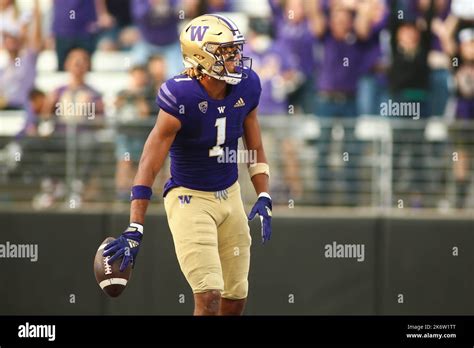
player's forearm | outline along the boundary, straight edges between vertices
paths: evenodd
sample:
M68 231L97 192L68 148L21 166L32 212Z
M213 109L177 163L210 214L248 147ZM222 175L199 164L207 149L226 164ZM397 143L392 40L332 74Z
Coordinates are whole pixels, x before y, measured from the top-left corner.
M135 176L133 183L134 186L138 185L152 187L153 183L163 164L166 154L148 154L147 147L145 144L145 149L143 152L138 168L137 173Z
M144 199L138 199L132 201L130 212L130 223L134 222L137 223L144 225L145 215L148 207L149 201Z
M263 192L265 192L269 193L269 177L265 174L258 174L253 176L251 180L257 194L258 195Z
M258 196L261 192L269 192L269 176L263 173L261 174L257 174L252 176L251 180ZM250 150L256 151L257 156L257 163L268 163L264 149L260 137L256 148Z
M133 199L131 203L130 214L130 222L134 222L144 225L145 215L148 207L149 201L148 199ZM139 186L148 187L152 187L154 180L156 176L155 170L145 165L141 165L137 174L134 181L134 187Z
M159 171L161 170L180 125L173 117L160 112L155 126L149 135L145 144L136 175L134 179L132 191L132 199L130 215L130 222L134 222L144 224L145 216L151 194L151 188ZM135 189L137 196L133 195Z
M152 166L148 164L146 158L142 157L137 174L134 180L134 186L142 186L151 188L155 179L156 175L155 171L159 171L159 168L154 170ZM148 207L149 201L148 199L134 199L131 204L130 215L130 222L135 222L144 225L145 215Z
M148 155L147 146L145 146L145 150L141 159L137 173L134 180L133 186L135 187L139 186L151 188L157 175L160 171L166 157L166 153L160 153L163 151L157 150L158 153L151 156ZM130 217L130 222L134 222L144 224L145 216L148 207L149 201L148 199L133 199L131 204Z
M256 162L249 165L249 172L257 195L263 192L269 192L269 176L265 173L269 173L267 163L268 163L264 149L261 134L260 128L257 117L257 110L255 109L249 113L244 122L244 143L247 150L251 153L256 152Z

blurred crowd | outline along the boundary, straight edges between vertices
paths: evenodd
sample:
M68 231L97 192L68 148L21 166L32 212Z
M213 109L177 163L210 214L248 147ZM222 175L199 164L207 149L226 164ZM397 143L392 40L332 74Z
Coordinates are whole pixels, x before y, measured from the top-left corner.
M419 118L426 119L432 116L441 116L451 119L474 120L474 0L267 0L267 15L255 15L250 6L245 13L247 20L245 54L253 58L253 68L260 76L263 88L259 110L260 115L313 114L323 118L354 118L361 115L380 115L383 102L416 103L419 107ZM242 2L229 0L51 0L53 5L44 10L40 0L33 0L34 6L27 11L21 11L14 0L0 0L2 49L7 52L9 60L0 70L0 110L26 110L25 124L18 138L66 132L66 128L54 122L57 112L87 115L92 112L98 119L107 113L101 95L94 86L87 83L85 77L90 70L92 56L97 52L127 52L130 58L128 83L116 96L114 103L114 117L121 119L148 119L156 116L155 94L162 82L181 71L182 67L178 36L181 24L201 14L217 12L242 13ZM126 198L145 137L122 130L116 139L117 176L116 180L117 196ZM42 50L55 50L59 71L67 71L69 79L52 91L41 91L35 85L37 59ZM467 187L472 166L463 139L458 139L461 160L455 171L458 182ZM78 143L92 155L95 149L94 140L86 135ZM297 196L302 189L297 180L292 180L292 189ZM82 104L93 103L94 111L72 107ZM292 153L291 146L285 143L285 153ZM84 176L92 171L86 165Z

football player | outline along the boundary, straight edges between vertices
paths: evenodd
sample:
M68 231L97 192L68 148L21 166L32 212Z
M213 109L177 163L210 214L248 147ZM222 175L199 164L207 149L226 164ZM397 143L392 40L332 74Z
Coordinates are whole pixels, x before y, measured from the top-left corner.
M169 152L171 161L171 177L165 185L163 195L168 221L180 267L194 293L195 315L240 315L243 311L248 291L248 279L251 239L248 223L258 213L262 224L261 235L263 244L270 239L271 231L272 200L268 192L269 168L262 144L257 112L261 88L258 76L251 69L251 59L242 55L244 37L233 21L221 15L203 15L192 20L182 31L180 40L185 72L163 83L157 95L157 102L160 108L156 124L146 142L131 192L131 204L130 225L120 237L106 246L104 256L111 256L109 264L122 257L121 270L125 269L129 263L134 264L142 241L144 218L152 192L151 187ZM237 151L238 140L242 135L247 150L256 153L256 160L248 166L250 177L256 191L258 198L249 215L245 213L240 192L237 162L222 160L225 151Z

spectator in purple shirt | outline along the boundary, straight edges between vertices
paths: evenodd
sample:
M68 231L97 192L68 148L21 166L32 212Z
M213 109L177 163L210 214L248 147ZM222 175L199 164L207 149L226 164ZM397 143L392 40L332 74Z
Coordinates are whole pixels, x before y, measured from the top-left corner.
M68 83L58 88L49 94L43 112L54 116L56 122L55 133L61 135L66 135L68 128L74 133L74 137L68 137L77 147L77 160L74 164L74 177L69 188L68 186L70 196L79 206L82 199L82 192L85 184L84 200L93 199L97 193L96 188L97 180L91 180L97 177L94 172L94 158L100 149L96 135L96 128L102 126L99 120L103 117L104 107L101 95L92 87L85 83L86 75L90 68L90 57L87 51L81 47L70 50L65 62L65 68L69 75Z
M379 115L380 103L387 99L387 83L386 74L388 69L389 57L389 52L388 45L383 45L381 36L388 23L388 8L386 4L386 0L364 0L366 5L370 13L371 21L371 25L367 40L361 43L360 47L363 58L361 64L361 76L358 82L357 91L357 113L360 115Z
M252 67L259 75L262 88L259 105L259 114L268 117L293 114L293 110L289 110L288 97L289 93L294 91L303 77L291 60L291 56L287 54L288 49L282 41L272 41L269 32L269 27L264 19L250 18L250 29L246 36L248 40L246 55L252 57ZM286 128L279 134L268 134L263 141L270 147L279 147L282 158L270 160L282 162L273 165L282 167L282 171L274 179L274 185L272 189L276 200L282 202L287 200L288 195L296 199L301 198L303 191L302 179L300 175L297 146Z
M178 37L178 17L177 0L132 0L131 9L134 22L137 26L141 35L141 40L132 48L132 59L134 65L142 65L146 64L150 56L156 54L160 54L164 56L166 60L168 68L168 78L177 74L184 68L182 64L182 59Z
M145 66L134 66L129 70L130 78L130 82L126 89L119 92L115 102L117 113L116 117L118 122L117 127L116 142L116 159L117 161L115 181L117 198L121 200L128 200L130 195L130 188L137 170L139 161L149 128L153 123L148 121L152 121L156 113L152 113L152 108L156 95L150 82L150 78L147 70Z
M73 48L80 47L84 49L91 55L95 51L97 36L100 28L109 28L113 26L114 22L114 18L109 14L104 0L54 0L53 9L53 15L52 32L55 38L55 47L57 55L59 70L64 70L64 62L69 51Z
M318 76L317 87L318 93L316 115L327 116L349 117L357 115L355 99L358 79L361 75L361 67L363 60L361 55L363 52L360 46L370 37L371 23L371 13L368 6L363 2L354 3L355 8L347 7L343 1L334 1L330 8L328 20L322 11L322 6L317 5L313 11L313 31L318 37L324 51L321 63L321 70Z
M3 44L8 54L8 61L6 66L0 68L0 86L2 86L0 92L0 109L23 109L27 101L29 93L33 87L36 74L36 63L38 55L42 47L41 22L38 0L35 0L34 8L33 29L32 34L27 31L23 34L20 27L16 24L10 21L2 23L1 32Z
M86 50L82 48L74 48L68 54L65 63L66 70L69 74L69 80L67 84L59 87L49 94L45 107L44 113L51 113L57 116L58 126L57 131L63 131L62 125L69 122L80 123L86 120L93 120L97 117L102 117L104 108L101 96L96 90L85 82L85 78L87 73L90 68L90 56Z
M147 65L150 76L152 81L152 85L156 94L158 92L161 86L166 80L167 72L167 67L166 62L163 56L159 55L154 55L150 57Z
M283 2L279 0L270 0L269 3L272 11L273 25L273 29L275 33L275 41L282 47L286 47L286 54L294 64L296 69L302 77L299 82L299 86L288 96L289 104L294 106L297 112L312 113L314 109L313 105L314 95L314 79L316 63L313 51L314 41L314 37L310 27L310 20L306 14L309 10L310 3L302 0L291 0Z
M50 115L48 115L42 113L46 100L46 94L40 90L33 88L29 94L29 99L25 107L26 116L24 125L21 131L15 136L15 143L19 146L19 150L22 155L22 161L23 171L34 170L35 174L40 180L41 191L33 197L32 205L34 209L42 209L51 207L55 200L61 198L62 190L63 186L60 181L56 181L54 177L65 175L64 174L54 158L61 154L65 155L65 145L63 139L53 138L49 137L53 134L54 129ZM37 163L39 153L41 157L41 165L37 166L33 169L29 169L29 163Z
M344 1L333 1L329 4L329 14L327 18L323 12L323 2L313 2L315 6L312 12L312 30L318 38L323 50L323 54L320 64L321 68L318 75L316 115L330 118L332 122L322 122L322 130L319 138L318 178L318 192L326 192L329 187L336 192L341 192L341 195L334 195L328 199L321 195L320 204L332 204L357 205L360 179L357 160L360 150L359 144L355 138L353 124L340 123L339 118L349 118L357 116L356 103L357 84L362 71L362 45L370 37L371 27L371 13L370 8L365 1L356 2ZM345 151L350 152L351 161L343 161L341 154Z
M165 59L160 55L154 55L150 57L147 66L148 72L150 76L151 83L151 87L153 92L153 100L150 106L150 111L152 115L156 115L159 110L159 105L155 102L156 96L162 84L166 81L167 71L167 67Z
M267 27L261 24L261 21L255 18L250 20L250 29L247 35L248 45L246 48L248 50L247 55L252 57L252 67L258 74L260 78L262 86L262 92L259 105L259 114L264 115L286 115L290 112L288 108L289 104L288 95L295 90L304 77L297 69L295 62L291 60L291 56L287 54L289 49L283 41L273 41L266 31Z
M131 0L106 0L107 10L113 18L113 25L100 33L97 46L97 49L103 51L115 51L119 50L124 51L129 51L136 43L141 38L137 28L132 25L131 6Z
M43 91L33 88L29 94L29 100L25 108L26 114L25 121L24 125L22 129L17 135L17 140L26 136L34 136L41 135L38 129L41 121L42 121L42 112L44 105L46 97L45 93Z

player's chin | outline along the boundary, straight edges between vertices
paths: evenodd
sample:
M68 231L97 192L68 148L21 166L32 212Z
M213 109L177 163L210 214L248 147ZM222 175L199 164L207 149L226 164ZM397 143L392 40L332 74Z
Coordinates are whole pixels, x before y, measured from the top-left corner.
M230 63L230 64L226 66L228 72L231 73L236 73L237 69L237 67L238 63L236 62L232 63Z

